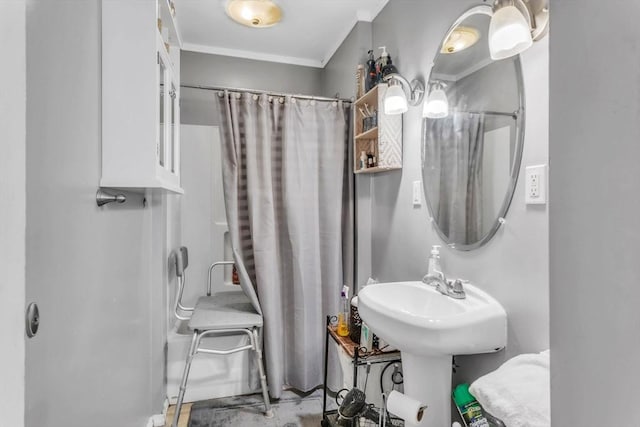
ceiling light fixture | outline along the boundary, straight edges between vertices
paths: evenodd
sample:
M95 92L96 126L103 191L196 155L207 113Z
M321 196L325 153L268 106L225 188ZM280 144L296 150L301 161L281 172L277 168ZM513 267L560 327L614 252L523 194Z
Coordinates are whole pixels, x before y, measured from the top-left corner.
M229 0L226 6L226 12L233 20L243 25L254 28L263 28L270 27L276 24L281 20L282 14L280 7L270 0Z
M408 106L414 106L418 105L422 102L424 95L424 85L422 81L415 79L410 82L397 72L394 72L383 76L384 81L390 84L384 96L383 107L384 105L384 113L388 115L393 115L402 114L408 111ZM405 87L409 88L409 97L405 91Z
M480 36L479 32L474 28L470 27L458 26L449 33L442 45L440 53L449 54L461 51L475 44L479 40Z
M548 0L495 0L493 7L493 14L489 28L489 47L491 58L497 60L507 58L521 53L530 47L534 42L545 36L548 28Z

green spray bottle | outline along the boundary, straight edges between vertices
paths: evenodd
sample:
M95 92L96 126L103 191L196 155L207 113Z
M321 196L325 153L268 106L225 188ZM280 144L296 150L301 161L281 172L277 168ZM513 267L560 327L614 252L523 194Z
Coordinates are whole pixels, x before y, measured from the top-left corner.
M461 416L466 427L490 427L490 425L484 414L481 406L469 391L469 384L463 383L456 386L452 394L452 397Z

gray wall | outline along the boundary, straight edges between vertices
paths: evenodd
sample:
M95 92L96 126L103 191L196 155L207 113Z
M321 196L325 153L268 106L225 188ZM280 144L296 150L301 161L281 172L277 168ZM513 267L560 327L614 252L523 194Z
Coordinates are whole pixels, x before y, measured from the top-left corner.
M539 351L549 347L548 276L548 214L545 206L534 208L524 204L524 166L548 162L547 107L548 97L547 48L549 39L545 38L522 56L527 108L527 125L521 173L511 207L506 217L507 223L485 247L469 252L460 252L444 247L441 256L445 272L451 276L467 278L497 298L508 311L508 345L505 351L494 355L460 357L456 360L461 366L457 380L472 380L489 369L493 369L505 359L520 353ZM427 209L424 204L419 208L412 208L412 182L421 178L420 157L421 109L413 107L404 116L404 161L402 171L379 174L374 178L372 194L373 227L372 259L373 275L384 281L421 278L425 273L430 245L442 243L427 219ZM417 75L427 78L433 59L448 28L459 15L478 2L441 0L425 2L394 0L389 3L373 22L373 46L386 45L401 73L410 79Z
M318 95L321 91L321 79L322 69L302 66L285 64L192 52L183 52L181 58L181 84L185 85L206 86L216 86L262 90L277 92L312 95ZM212 99L216 92L204 90L181 88L181 123L185 124L208 125L217 124L215 104Z
M101 141L101 68L100 1L49 1L29 0L27 4L27 202L26 272L28 299L40 303L41 325L38 335L27 343L26 426L77 427L144 426L151 414L161 412L164 398L164 360L166 304L166 245L175 243L169 211L173 196L147 195L147 208L142 205L143 194L128 193L126 204L99 208L94 203L100 177Z
M491 111L512 112L518 109L518 95L517 90L518 84L514 70L516 66L514 60L506 60L494 62L467 76L456 82L450 84L456 93L464 95L462 99L456 99L455 104L461 111ZM487 97L487 93L493 93L492 97Z
M522 167L518 185L507 219L507 223L486 247L470 252L458 252L445 247L442 251L443 267L448 275L463 277L471 280L497 298L506 308L509 318L507 350L497 354L461 357L456 360L461 366L455 381L469 381L494 368L507 358L520 353L540 351L549 347L548 274L548 216L546 206L534 207L524 205L523 183L524 165L548 163L548 37L522 55L527 105L527 125ZM371 260L366 259L366 249L359 254L360 285L371 275L382 281L419 279L426 273L428 253L431 245L443 243L428 223L426 204L416 209L412 204L412 182L421 179L420 154L421 109L412 107L403 117L404 147L403 170L382 173L369 177L358 177L359 220L364 206L370 204L371 224L359 224L359 248L371 246ZM372 44L364 47L385 45L401 73L409 79L419 75L426 80L439 45L450 24L463 12L478 3L473 1L454 2L443 0L423 2L392 0L372 23ZM335 55L328 66L345 71L325 81L325 95L353 83L355 70L352 57ZM343 46L354 53L362 52L362 47L353 47L358 41L353 32ZM362 271L362 264L372 266L370 272Z
M372 23L358 22L324 68L322 76L322 95L330 97L338 95L342 97L349 98L355 96L355 71L358 64L364 64L367 59L367 51L372 47ZM369 175L355 175L356 220L357 246L356 284L366 283L371 274L371 223L372 219L371 200L371 188L372 180Z
M554 426L582 425L593 426L635 425L629 412L638 402L640 346L638 335L640 327L640 298L638 250L640 246L640 185L638 158L640 154L640 105L638 101L640 90L640 28L637 23L640 12L640 3L616 0L605 7L595 2L552 1L552 42L550 52L550 156L552 161L550 217L551 358L552 417Z
M341 97L348 98L356 96L355 76L357 65L362 63L364 66L368 57L367 53L372 44L372 24L368 22L360 22L356 23L352 30L322 70L322 95L329 97Z
M0 42L5 58L9 58L0 68L0 80L7 83L0 90L0 128L2 132L2 155L0 155L0 198L2 205L0 212L0 264L2 271L0 278L0 337L3 343L0 355L0 410L3 425L20 427L24 425L25 340L24 329L25 285L25 229L26 225L25 208L25 120L26 96L25 77L25 3L21 1L0 2Z

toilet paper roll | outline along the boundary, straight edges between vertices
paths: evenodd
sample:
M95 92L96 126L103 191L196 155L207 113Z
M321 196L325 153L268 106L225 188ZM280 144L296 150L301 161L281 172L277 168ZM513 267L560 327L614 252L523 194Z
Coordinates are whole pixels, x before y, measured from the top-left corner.
M389 395L387 402L387 410L397 416L408 422L419 423L422 419L427 406L420 402L397 391L393 390Z

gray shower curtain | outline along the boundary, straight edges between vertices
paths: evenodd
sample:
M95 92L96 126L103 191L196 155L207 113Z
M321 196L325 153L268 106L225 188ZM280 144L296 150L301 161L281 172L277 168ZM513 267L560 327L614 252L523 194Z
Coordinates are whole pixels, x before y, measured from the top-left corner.
M474 243L483 236L482 221L482 168L484 145L484 114L454 112L447 117L439 119L426 119L426 134L423 140L423 163L428 174L424 179L430 195L439 194L435 200L430 200L432 214L442 232L453 242Z
M350 205L348 163L349 107L341 102L324 102L225 91L218 94L223 132L223 178L227 217L232 244L238 261L244 265L240 275L246 274L245 291L255 299L256 292L264 318L264 346L270 395L277 398L285 385L304 391L311 390L322 383L325 315L337 313L337 304L341 285L351 282L352 216Z

